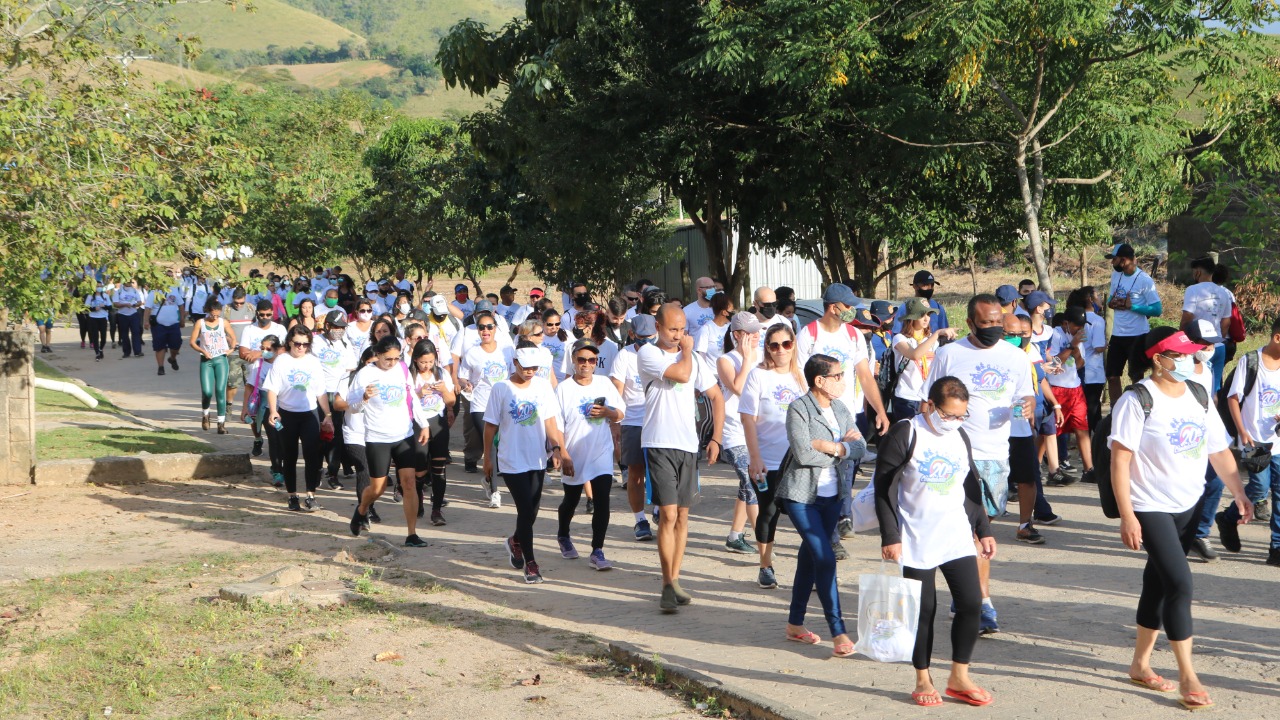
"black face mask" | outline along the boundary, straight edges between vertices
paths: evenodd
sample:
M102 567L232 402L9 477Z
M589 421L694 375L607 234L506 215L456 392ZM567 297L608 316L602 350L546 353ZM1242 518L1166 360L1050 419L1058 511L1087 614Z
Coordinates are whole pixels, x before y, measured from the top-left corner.
M772 319L777 313L777 308L776 303L762 303L759 308L759 314L766 319Z
M1112 264L1113 270L1114 270L1118 272L1123 272L1123 268L1122 264L1118 263L1114 263Z
M980 348L989 348L1004 339L1005 332L1002 324L989 327L981 328L976 328L970 337L973 344Z
M928 300L932 298L935 290L931 288L926 290L922 289L917 289L917 296L922 298Z

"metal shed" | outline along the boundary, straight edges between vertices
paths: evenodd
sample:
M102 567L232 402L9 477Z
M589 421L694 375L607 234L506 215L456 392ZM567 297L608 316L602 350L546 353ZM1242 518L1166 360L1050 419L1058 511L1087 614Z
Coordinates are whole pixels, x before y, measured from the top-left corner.
M754 248L750 251L746 286L748 296L754 288L764 285L771 287L789 286L795 290L797 298L821 297L822 288L821 276L813 261L791 253L775 252L761 248ZM701 234L694 225L688 224L674 229L668 241L668 247L673 251L674 259L647 277L670 294L688 299L693 296L692 283L693 279L710 273L705 243ZM740 305L746 298L737 298ZM734 237L736 246L737 234L735 230Z

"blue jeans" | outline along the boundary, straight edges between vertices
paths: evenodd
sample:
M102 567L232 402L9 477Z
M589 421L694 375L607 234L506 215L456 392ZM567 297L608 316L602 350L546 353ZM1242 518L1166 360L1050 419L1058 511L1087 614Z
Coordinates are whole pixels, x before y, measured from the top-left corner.
M919 401L907 400L896 397L892 399L890 419L895 422L905 419L910 419L919 413L919 407L921 403Z
M1245 486L1245 494L1248 499L1255 503L1265 498L1269 492L1273 500L1273 510L1270 522L1271 537L1270 542L1270 549L1280 549L1280 515L1274 511L1275 498L1280 498L1280 455L1273 455L1270 464L1264 471L1257 473L1250 473L1249 479ZM1233 503L1224 513L1224 523L1236 524L1241 516L1237 506Z
M784 501L788 515L802 538L798 556L788 621L792 625L802 626L811 592L815 587L833 638L846 632L842 615L836 577L836 559L829 539L834 531L839 517L840 500L838 496L820 497L812 504Z
M1215 516L1218 511L1222 494L1224 489L1224 484L1210 464L1206 472L1205 488L1200 503L1200 511L1197 523L1196 538L1201 539L1208 537L1213 527Z
M1210 366L1213 378L1213 391L1216 396L1221 388L1223 380L1226 357L1226 350L1225 343L1215 345L1214 353L1210 361Z
M123 315L117 314L117 320L119 331L119 339L124 356L135 355L141 355L143 346L142 335L142 319L141 312L136 312L131 315Z

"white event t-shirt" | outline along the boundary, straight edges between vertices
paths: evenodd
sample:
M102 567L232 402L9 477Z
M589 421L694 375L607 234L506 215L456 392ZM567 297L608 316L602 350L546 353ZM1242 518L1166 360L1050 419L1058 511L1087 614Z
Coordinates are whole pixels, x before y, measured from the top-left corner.
M1277 432L1276 416L1280 414L1280 370L1268 370L1259 357L1254 351L1249 358L1250 367L1257 366L1257 379L1248 397L1244 397L1246 374L1239 369L1233 377L1227 396L1240 398L1241 408L1241 418L1243 425L1255 442L1273 443L1280 442L1280 436ZM1275 449L1280 452L1280 446Z
M969 459L964 440L958 431L939 433L930 428L924 416L917 416L910 421L915 440L914 453L904 468L898 488L898 511L902 548L902 565L919 569L932 569L949 561L977 554L972 540L973 532L965 508L964 482L970 471Z
M473 346L462 358L458 371L459 378L466 380L472 384L471 399L471 412L485 412L492 387L510 375L513 370L514 349L498 344L492 352L485 351L480 345Z
M428 390L425 395L419 397L418 392L424 385L433 385L439 382L444 384L446 388L452 391L454 386L450 373L446 372L441 372L441 376L438 381L433 372L419 373L414 382L415 408L415 416L421 426L425 427L430 420L444 414L446 410L446 405L442 394L433 389Z
M1111 298L1128 296L1132 306L1155 304L1160 301L1154 282L1150 276L1141 269L1136 269L1133 275L1129 276L1119 271L1112 271L1109 294ZM1115 310L1112 336L1125 337L1144 335L1149 331L1150 326L1148 318L1131 310Z
M349 375L355 368L357 359L353 346L344 338L336 342L332 342L323 334L318 334L313 339L312 351L319 361L324 369L326 381L325 386L326 392L337 392L339 384L342 378Z
M1221 322L1225 319L1230 320L1232 300L1226 289L1212 282L1201 282L1188 287L1185 292L1182 310L1192 314L1196 320L1205 320L1211 323L1215 330L1221 332Z
M559 408L554 392L547 381L534 380L519 388L508 379L498 383L493 387L485 414L485 423L497 426L499 437L496 443L496 468L498 473L511 474L545 470L547 457L545 421L557 419Z
M758 365L749 373L738 404L740 416L754 418L756 423L757 445L761 460L768 471L778 470L789 446L786 424L787 413L791 404L806 392L789 371L782 373Z
M282 352L274 361L263 385L263 390L277 392L277 409L295 412L305 412L313 410L317 407L316 397L325 394L325 375L320 361L310 352L299 359L290 354Z
M967 337L944 346L937 351L925 385L926 398L934 382L945 376L955 376L965 384L970 394L969 415L963 426L971 440L974 459L1008 461L1012 402L1034 395L1034 377L1026 352L1000 340L989 348L981 349L973 345L971 338Z
M622 399L626 408L621 425L638 427L643 425L645 409L645 400L643 386L640 380L638 368L638 357L634 345L629 345L620 351L614 360L609 377L620 381L623 386Z
M910 360L901 371L895 391L895 397L907 401L922 402L927 399L924 393L924 385L928 370L936 351L928 351L922 361ZM900 344L905 342L911 349L917 348L922 340L899 333L892 337L892 355L891 360L896 363L895 370L906 358L897 349Z
M621 411L623 402L612 382L606 377L592 374L589 385L582 386L572 377L556 387L556 396L560 411L561 424L564 429L565 451L573 461L575 475L562 477L562 483L569 485L581 485L597 477L613 473L614 443L609 421L605 417L593 418L587 417L597 398L604 398L604 406Z
M739 397L732 388L721 383L720 387L724 400L724 418L721 442L723 448L745 447L746 443L740 416ZM720 359L731 364L734 377L742 368L744 359L739 351L735 349L722 355Z
M710 306L705 307L701 307L699 303L693 302L683 308L684 313L686 317L686 328L685 333L696 338L701 328L711 321L714 316L714 312Z
M1061 362L1062 371L1055 374L1047 374L1046 379L1051 387L1060 388L1077 388L1081 386L1077 363L1074 355L1068 355ZM1049 354L1054 357L1071 348L1072 342L1072 337L1063 327L1057 327L1053 331L1049 346Z
M689 382L681 383L666 379L663 374L682 357L680 352L668 352L654 344L641 347L638 353L638 368L646 398L641 443L642 448L669 448L696 454L699 450L696 423L695 391L706 391L716 384L715 374L693 353Z
M345 398L346 402L364 416L366 441L373 443L396 443L412 434L413 411L409 397L412 385L407 369L402 362L398 362L389 370L383 370L372 364L366 365L356 375ZM369 385L375 386L376 392L367 401L363 398Z
M713 321L704 324L695 337L694 351L701 353L713 366L724 351L724 338L731 324L726 323L722 326L718 325Z
M816 354L824 354L835 358L841 362L845 383L845 391L841 399L852 414L856 415L864 411L863 403L864 395L856 370L857 363L868 360L868 351L862 333L843 323L833 334L826 331L815 321L809 325L800 329L797 339L800 353L799 361L802 368L810 357Z
M1086 340L1083 347L1085 358L1085 376L1084 383L1089 384L1101 384L1106 382L1105 369L1105 348L1107 344L1106 324L1104 318L1090 310L1085 316L1088 323L1086 331Z

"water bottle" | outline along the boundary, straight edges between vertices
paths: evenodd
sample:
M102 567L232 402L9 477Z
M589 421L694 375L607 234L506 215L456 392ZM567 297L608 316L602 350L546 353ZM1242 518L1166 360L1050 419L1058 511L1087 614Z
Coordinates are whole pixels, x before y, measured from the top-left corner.
M281 431L283 430L283 426L281 421L280 420L276 420L274 424L274 426L277 431Z
M1016 398L1010 406L1011 414L1011 419L1024 419L1022 407L1024 402L1023 398Z
M757 492L767 492L769 487L766 473L758 476L755 481Z

